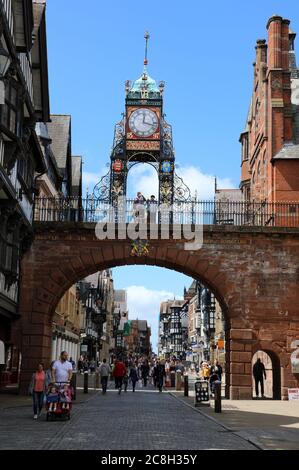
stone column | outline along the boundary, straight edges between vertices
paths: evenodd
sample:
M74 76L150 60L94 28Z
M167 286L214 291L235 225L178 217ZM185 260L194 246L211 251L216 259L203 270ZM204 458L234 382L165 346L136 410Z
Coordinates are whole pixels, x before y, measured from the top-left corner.
M251 329L231 329L230 334L230 399L252 399L252 345L253 333Z
M57 337L56 335L54 339L52 339L52 348L51 361L55 361L57 358Z
M59 358L62 351L62 340L61 336L59 336L57 342L56 357L56 361Z

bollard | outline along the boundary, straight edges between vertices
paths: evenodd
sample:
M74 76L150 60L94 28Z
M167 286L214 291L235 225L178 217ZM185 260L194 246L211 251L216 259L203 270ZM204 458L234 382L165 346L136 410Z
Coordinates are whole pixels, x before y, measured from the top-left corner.
M170 374L170 376L171 388L175 388L175 371L171 371Z
M74 373L72 376L71 382L70 384L73 390L72 399L72 400L76 400L76 394L77 378L77 373Z
M95 389L99 389L100 387L100 376L99 372L96 372L95 375Z
M184 378L184 396L187 396L188 398L189 392L189 386L188 379L188 375L185 375Z
M214 386L215 404L215 413L221 413L221 381L218 381L218 380L214 382Z
M88 371L85 371L84 374L84 393L88 393Z
M181 372L178 370L176 373L176 391L180 391L181 389Z

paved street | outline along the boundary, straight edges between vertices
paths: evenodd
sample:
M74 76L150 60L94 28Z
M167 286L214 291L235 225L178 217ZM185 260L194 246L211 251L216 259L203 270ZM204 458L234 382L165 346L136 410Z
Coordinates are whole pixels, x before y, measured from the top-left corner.
M166 392L159 394L150 387L146 390L140 389L134 394L130 391L119 396L115 390L108 391L106 397L99 393L89 396L88 400L74 405L72 416L70 422L46 422L45 414L37 421L33 421L31 406L22 406L0 409L0 449L53 449L108 450L126 449L155 450L169 450L182 449L189 450L212 449L255 449L255 447L243 439L226 430L221 426L198 413Z

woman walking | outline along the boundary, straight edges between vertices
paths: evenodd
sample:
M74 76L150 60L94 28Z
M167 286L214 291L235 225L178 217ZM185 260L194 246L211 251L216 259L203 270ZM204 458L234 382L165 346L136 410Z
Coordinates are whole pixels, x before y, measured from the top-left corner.
M37 419L40 415L42 410L43 404L44 394L47 389L49 384L49 380L47 375L44 370L44 365L40 362L37 367L37 370L33 373L31 381L29 388L29 393L33 396L33 401L34 419Z

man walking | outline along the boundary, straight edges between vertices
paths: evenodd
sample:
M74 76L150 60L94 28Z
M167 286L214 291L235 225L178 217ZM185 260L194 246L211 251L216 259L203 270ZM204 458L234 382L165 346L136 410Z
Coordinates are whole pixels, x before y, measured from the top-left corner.
M105 394L107 390L107 386L109 374L111 373L111 369L109 365L106 361L106 358L104 358L102 363L99 368L99 374L101 375L102 393L103 394Z
M154 371L154 375L156 383L159 389L159 392L162 392L164 377L166 376L165 367L164 365L160 363L160 360L157 360L156 367L155 365Z
M73 368L71 362L68 361L68 354L66 351L62 351L59 360L54 362L53 366L52 367L52 381L55 383L63 383L70 382L73 374Z
M261 394L263 399L264 397L264 378L266 381L266 373L264 364L262 363L260 358L259 357L253 367L253 374L255 381L255 385L256 397L259 397L259 389L258 385L260 382L261 390Z
M115 378L115 386L119 391L119 395L121 394L123 379L126 373L126 369L125 365L122 361L116 360L115 366L113 372L113 374Z

